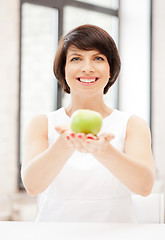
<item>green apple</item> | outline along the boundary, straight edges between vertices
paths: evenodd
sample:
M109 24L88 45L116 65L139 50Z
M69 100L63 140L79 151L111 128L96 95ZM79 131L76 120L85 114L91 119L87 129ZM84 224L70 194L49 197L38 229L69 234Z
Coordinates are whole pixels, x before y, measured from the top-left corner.
M101 128L102 124L102 118L101 114L95 111L86 109L80 109L73 113L73 114L71 118L71 128L73 132L78 133L83 133L88 134L90 133L94 135L97 135Z

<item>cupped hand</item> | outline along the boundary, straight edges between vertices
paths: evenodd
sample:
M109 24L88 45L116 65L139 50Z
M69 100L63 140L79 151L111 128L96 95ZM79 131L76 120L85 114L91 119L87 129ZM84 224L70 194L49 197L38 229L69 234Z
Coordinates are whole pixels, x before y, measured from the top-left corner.
M98 151L102 151L110 142L114 137L114 135L110 133L105 133L101 134L98 136L96 136L92 134L77 133L77 134L70 130L68 127L64 126L56 126L55 129L60 135L66 139L68 144L73 148L78 151L88 153L94 153Z

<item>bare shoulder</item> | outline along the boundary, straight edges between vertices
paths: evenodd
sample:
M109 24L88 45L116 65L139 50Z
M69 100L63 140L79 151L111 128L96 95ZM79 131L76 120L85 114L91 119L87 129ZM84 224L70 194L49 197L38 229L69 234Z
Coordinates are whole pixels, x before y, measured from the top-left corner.
M133 116L132 115L128 121L127 126L127 132L132 131L130 132L140 130L145 131L149 131L150 133L150 129L148 124L145 120L138 116L134 115Z
M26 126L24 130L24 135L28 137L38 135L47 137L48 127L48 123L47 116L44 114L39 114L35 116L30 119Z
M145 120L138 116L134 115L132 116L131 116L129 120L128 120L126 133L126 137L127 137L133 134L139 135L140 134L145 135L149 137L150 137L150 128L148 124Z

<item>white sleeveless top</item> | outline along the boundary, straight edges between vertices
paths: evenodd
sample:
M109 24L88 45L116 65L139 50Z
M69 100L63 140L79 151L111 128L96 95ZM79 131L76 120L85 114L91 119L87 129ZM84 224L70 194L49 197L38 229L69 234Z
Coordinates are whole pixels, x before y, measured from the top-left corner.
M66 163L60 172L46 190L39 195L38 204L38 209L36 221L74 222L136 222L134 211L131 199L132 192L124 185L105 167L89 153L83 153L75 151ZM130 115L115 109L109 116L104 119L102 128L99 134L106 132L111 132L115 137L111 142L112 145L120 151L124 151L125 136L127 123ZM55 130L55 126L64 123L70 123L71 120L66 113L64 108L61 108L56 111L47 114L48 120L48 137L49 145L52 145L58 136L58 134Z

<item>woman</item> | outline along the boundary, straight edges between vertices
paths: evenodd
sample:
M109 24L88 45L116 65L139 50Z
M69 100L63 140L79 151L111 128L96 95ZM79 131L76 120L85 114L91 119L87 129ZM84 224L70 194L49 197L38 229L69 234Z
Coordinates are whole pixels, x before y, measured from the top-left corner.
M154 181L155 174L155 170L151 147L151 138L149 128L145 121L138 117L111 108L104 103L103 96L116 80L120 70L120 58L115 43L109 34L99 27L91 25L84 25L76 28L69 32L65 37L61 38L54 63L54 73L64 91L71 95L71 101L66 109L61 108L53 112L36 116L29 123L25 131L24 138L24 157L22 167L22 177L25 188L30 195L39 195L39 201L37 221L98 222L136 222L136 217L134 214L131 198L132 192L146 197L151 192ZM88 109L97 111L103 116L103 126L98 136L80 133L76 134L71 131L69 127L72 114L79 109Z

